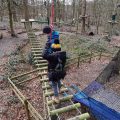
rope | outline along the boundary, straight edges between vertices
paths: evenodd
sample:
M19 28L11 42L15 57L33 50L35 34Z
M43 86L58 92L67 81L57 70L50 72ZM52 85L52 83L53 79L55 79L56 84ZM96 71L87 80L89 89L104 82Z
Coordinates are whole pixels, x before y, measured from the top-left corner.
M54 20L54 0L52 0L51 12L50 25L52 31L54 27L54 22L53 24Z

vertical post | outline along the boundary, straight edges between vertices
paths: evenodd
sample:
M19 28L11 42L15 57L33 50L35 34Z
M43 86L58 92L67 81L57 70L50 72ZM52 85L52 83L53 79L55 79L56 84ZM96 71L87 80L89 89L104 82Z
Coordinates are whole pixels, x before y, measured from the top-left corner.
M102 50L100 51L99 60L101 60L102 54Z
M80 55L78 55L78 62L77 66L79 69L80 61Z
M91 49L91 51L89 63L91 63L92 57L92 53L93 55L92 51Z
M30 118L29 108L28 110L28 103L26 99L25 98L24 103L25 107L28 119L28 120L32 120Z

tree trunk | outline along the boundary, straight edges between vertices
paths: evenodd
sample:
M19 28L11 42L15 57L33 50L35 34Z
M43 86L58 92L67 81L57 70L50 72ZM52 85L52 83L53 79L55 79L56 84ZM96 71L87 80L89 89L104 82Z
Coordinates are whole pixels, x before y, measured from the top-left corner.
M36 14L35 4L35 0L31 0L32 8L32 17L35 18Z
M83 0L82 11L82 22L81 33L83 33L84 35L85 31L85 26L86 18L85 19L86 12L86 0Z
M14 37L16 36L14 31L13 24L13 15L11 9L11 3L12 1L11 0L7 0L7 4L9 13L9 21L11 32L11 36Z
M75 18L75 0L73 0L72 6L73 10L73 16L72 14L73 17L71 18Z
M62 17L63 22L65 19L65 0L63 0L63 9L61 13L63 14L61 15Z
M25 11L24 16L26 21L29 21L29 17L28 4L28 0L23 0L24 8L24 13Z

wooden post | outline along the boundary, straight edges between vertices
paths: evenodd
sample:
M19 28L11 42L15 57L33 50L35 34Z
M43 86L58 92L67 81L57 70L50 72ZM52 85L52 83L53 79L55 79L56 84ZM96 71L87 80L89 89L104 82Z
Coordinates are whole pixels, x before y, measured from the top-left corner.
M92 53L93 55L92 51L91 49L91 51L89 63L91 63L92 57Z
M78 57L78 62L77 66L79 69L80 61L80 54Z
M99 60L101 60L102 55L102 51L100 51Z
M28 119L29 120L31 120L30 117L28 106L28 103L26 99L25 98L24 103L25 107Z

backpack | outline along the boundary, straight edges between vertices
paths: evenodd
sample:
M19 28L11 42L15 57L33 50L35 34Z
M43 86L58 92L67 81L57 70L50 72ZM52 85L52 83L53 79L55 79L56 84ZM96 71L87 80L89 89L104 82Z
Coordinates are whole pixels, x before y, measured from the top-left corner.
M66 74L66 72L64 68L66 61L66 52L62 51L56 53L57 55L57 63L54 70L49 72L48 76L49 74L49 79L52 81L56 81L61 79L65 79L64 78Z

